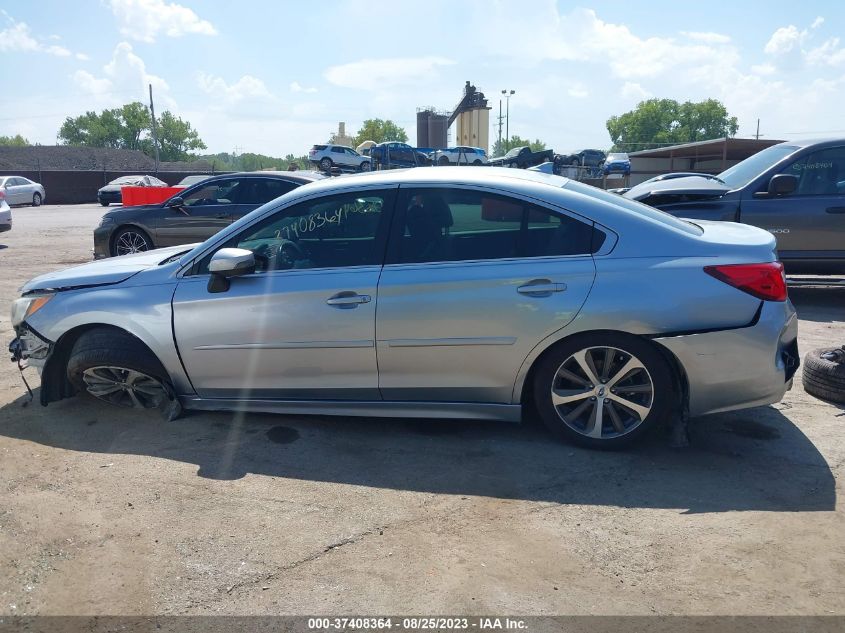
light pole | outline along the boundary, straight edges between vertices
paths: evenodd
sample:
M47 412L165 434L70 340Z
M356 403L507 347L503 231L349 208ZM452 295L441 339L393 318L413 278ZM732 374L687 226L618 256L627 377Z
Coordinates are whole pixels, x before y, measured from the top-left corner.
M501 93L505 96L506 102L506 116L505 114L506 127L505 144L507 149L509 150L509 138L510 140L509 131L509 100L511 96L515 94L515 90L502 90Z

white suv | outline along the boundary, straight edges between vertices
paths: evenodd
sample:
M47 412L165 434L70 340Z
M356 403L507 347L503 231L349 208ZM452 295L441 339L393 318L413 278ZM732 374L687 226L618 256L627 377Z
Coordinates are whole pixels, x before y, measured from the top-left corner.
M431 155L433 161L440 165L479 165L486 164L488 159L485 150L480 148L465 146L455 147L435 150Z
M329 144L319 144L313 146L309 153L309 161L318 165L321 170L325 171L329 171L334 167L347 170L369 171L371 163L369 157L361 155L351 148L346 146Z

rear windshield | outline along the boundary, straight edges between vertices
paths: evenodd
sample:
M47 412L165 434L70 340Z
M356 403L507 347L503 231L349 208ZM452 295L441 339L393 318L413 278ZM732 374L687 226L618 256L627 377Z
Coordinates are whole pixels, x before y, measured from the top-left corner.
M570 180L564 187L577 192L623 208L628 211L632 212L693 235L703 235L703 230L695 224L675 217L663 211L629 199L617 194L611 193L576 181Z

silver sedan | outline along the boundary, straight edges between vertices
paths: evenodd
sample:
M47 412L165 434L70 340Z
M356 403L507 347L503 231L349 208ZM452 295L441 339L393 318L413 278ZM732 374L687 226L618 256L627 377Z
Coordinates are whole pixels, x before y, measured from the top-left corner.
M0 176L0 188L5 194L5 200L10 205L25 205L40 206L46 198L46 193L44 187L40 184L20 176Z
M47 274L26 284L12 311L14 359L41 369L43 405L81 392L115 405L159 409L172 418L186 409L519 420L524 411L535 411L554 434L591 447L613 447L627 444L673 416L705 414L778 402L791 384L797 365L797 324L771 234L744 224L684 221L643 205L558 176L510 169L449 167L372 173L311 183L266 204L199 245L158 250Z

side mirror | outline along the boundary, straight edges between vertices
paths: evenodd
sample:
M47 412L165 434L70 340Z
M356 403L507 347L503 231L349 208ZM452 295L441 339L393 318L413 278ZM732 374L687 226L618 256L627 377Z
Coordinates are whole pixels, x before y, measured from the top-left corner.
M211 275L208 284L208 291L212 293L226 292L229 288L231 278L254 273L256 266L255 257L252 251L235 248L223 248L216 252L212 257L209 263L209 271Z
M798 182L797 176L789 174L778 174L773 176L769 182L767 191L768 195L773 197L787 195L792 193L796 190Z
M167 207L175 208L179 208L184 206L184 199L180 196L175 196L167 201Z

